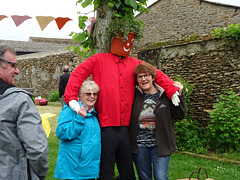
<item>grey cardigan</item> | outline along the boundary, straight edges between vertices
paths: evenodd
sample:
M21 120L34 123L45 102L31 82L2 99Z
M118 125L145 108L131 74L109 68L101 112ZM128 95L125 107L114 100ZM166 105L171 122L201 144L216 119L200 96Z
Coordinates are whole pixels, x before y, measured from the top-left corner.
M44 180L46 176L48 169L48 143L46 135L42 125L41 118L33 101L26 91L16 87L12 87L5 90L0 96L0 179L9 180Z
M165 156L173 154L177 148L176 143L176 138L174 130L174 121L177 119L183 119L185 115L186 111L186 107L185 102L184 95L179 96L180 100L180 105L178 106L174 106L167 96L163 89L159 86L155 84L155 87L160 91L159 98L158 98L154 112L156 119L156 127L155 132L158 150L158 157L163 156ZM139 87L135 90L134 104L133 102L131 118L129 129L129 132L132 150L132 153L137 153L138 151L137 140L136 141L139 117L144 101L144 97L143 93Z

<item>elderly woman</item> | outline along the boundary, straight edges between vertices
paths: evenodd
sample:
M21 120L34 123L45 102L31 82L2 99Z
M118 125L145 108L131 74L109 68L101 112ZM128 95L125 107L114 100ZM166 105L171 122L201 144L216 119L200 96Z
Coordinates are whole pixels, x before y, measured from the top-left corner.
M135 77L138 87L136 88L129 130L132 150L134 162L137 170L139 180L152 180L152 167L155 180L167 180L168 178L167 174L170 155L174 153L176 149L176 139L174 131L174 121L177 119L184 119L186 108L184 97L182 93L183 87L181 83L175 82L174 86L179 87L179 96L180 102L179 106L175 106L168 98L163 88L154 83L156 76L156 72L150 64L146 63L142 63L135 68Z
M58 125L56 131L57 136L60 140L59 144L59 148L57 162L55 170L54 177L60 179L69 179L73 180L88 179L93 179L98 178L99 174L100 158L101 147L100 132L100 127L96 116L97 114L93 107L96 102L98 96L99 88L97 84L93 81L89 81L85 80L80 88L79 99L80 101L78 102L81 108L82 113L84 117L80 116L67 105L64 106L59 116L58 121Z

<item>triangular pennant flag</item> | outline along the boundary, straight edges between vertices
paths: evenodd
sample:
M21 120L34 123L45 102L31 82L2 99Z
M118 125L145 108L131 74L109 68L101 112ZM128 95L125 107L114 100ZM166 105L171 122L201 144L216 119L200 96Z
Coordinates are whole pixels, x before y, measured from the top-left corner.
M36 18L41 29L43 31L48 24L53 20L56 19L54 17L50 16L36 16Z
M0 15L0 21L5 18L8 16L2 15Z
M73 20L69 18L65 18L59 17L55 19L56 22L59 29L60 31L61 29L64 25L65 25L67 21L71 20Z
M21 24L26 20L31 18L31 17L24 15L26 16L11 15L13 16L11 16L14 22L17 27Z

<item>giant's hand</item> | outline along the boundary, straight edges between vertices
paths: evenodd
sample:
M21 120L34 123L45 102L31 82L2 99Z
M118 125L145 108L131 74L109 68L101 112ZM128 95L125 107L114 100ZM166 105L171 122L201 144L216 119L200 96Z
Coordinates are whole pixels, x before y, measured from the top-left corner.
M178 98L179 93L180 92L176 91L171 98L172 102L175 106L179 106L180 101L179 96Z
M180 100L178 96L182 94L183 88L184 87L180 82L176 82L173 84L174 86L179 88L179 91L180 92L176 91L171 98L172 102L175 106L179 106Z
M86 117L87 115L87 113L83 105L80 109L80 107L79 103L75 100L71 100L70 102L69 100L69 105L71 109L75 111L75 112L83 117Z

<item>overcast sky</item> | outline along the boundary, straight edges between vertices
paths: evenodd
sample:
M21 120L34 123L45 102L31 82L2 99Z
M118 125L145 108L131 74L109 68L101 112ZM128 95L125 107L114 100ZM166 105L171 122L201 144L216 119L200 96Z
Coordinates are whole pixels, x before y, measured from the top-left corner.
M9 18L5 18L0 21L0 39L6 40L28 41L30 36L35 37L63 38L72 38L68 35L73 31L76 32L80 31L78 27L78 22L77 18L78 16L77 12L85 13L89 12L93 10L92 8L81 8L81 5L76 6L76 0L22 0L3 0L0 4L0 15L5 15ZM59 17L67 17L73 20L66 23L61 30L59 30L55 21L55 20L51 21L46 27L43 31L41 29L35 17L37 16L52 16L56 18ZM32 18L25 21L17 27L16 26L11 17L11 15L17 15L21 16L26 15L32 17ZM211 1L218 2L228 4L240 6L240 0L208 0ZM149 0L147 5L150 5L158 0ZM94 16L94 12L87 14L89 16Z
M64 38L72 38L68 35L73 31L76 32L80 31L78 27L78 19L77 21L78 16L77 12L85 13L88 11L92 11L92 9L80 8L80 6L76 6L76 0L16 0L7 0L0 3L0 15L5 15L9 18L5 18L0 21L0 39L9 40L14 40L27 41L29 40L29 36L38 37ZM63 26L61 30L59 30L55 21L55 20L51 21L46 27L43 31L41 29L36 19L36 16L52 16L56 18L59 17L67 17L74 20L68 22ZM16 26L11 17L11 15L17 15L21 16L26 15L33 17L25 21L17 27ZM92 16L95 14L91 13L92 14L88 14Z

